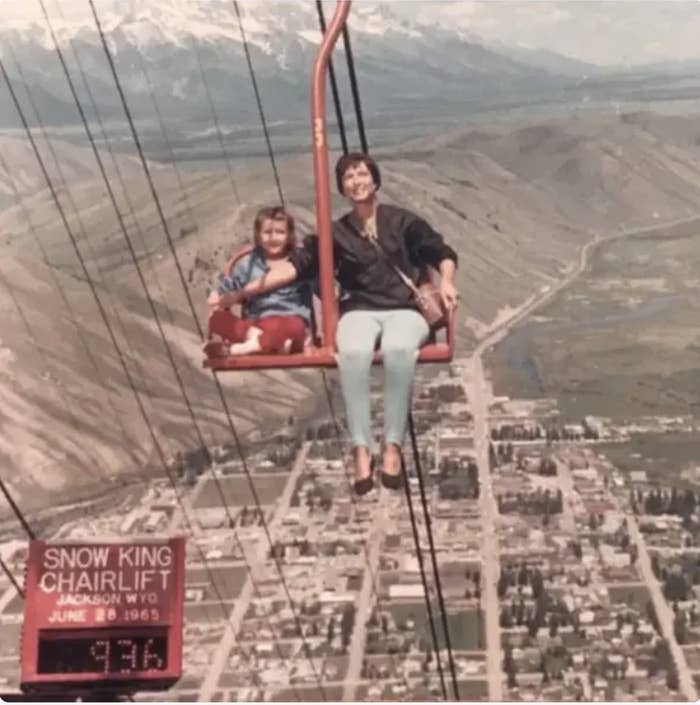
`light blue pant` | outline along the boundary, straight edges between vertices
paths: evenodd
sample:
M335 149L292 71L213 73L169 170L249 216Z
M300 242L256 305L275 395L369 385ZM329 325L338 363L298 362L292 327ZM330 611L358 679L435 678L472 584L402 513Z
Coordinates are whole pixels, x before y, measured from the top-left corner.
M384 372L384 420L385 442L401 445L405 434L418 350L429 334L429 328L423 316L416 311L408 309L394 309L383 311L351 311L341 317L337 331L338 358L341 384L352 445L372 448L372 437L370 423L370 369L377 340L381 337Z

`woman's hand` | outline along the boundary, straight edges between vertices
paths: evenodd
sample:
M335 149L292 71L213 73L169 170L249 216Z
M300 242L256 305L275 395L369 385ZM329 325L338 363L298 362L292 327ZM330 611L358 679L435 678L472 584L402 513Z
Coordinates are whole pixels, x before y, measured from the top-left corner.
M450 311L456 307L459 298L459 294L453 282L443 279L440 285L440 292L442 300L447 310Z

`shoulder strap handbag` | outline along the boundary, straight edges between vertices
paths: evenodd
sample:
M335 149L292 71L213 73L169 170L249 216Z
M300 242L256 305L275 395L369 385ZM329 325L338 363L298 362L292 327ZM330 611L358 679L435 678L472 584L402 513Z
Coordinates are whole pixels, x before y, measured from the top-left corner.
M417 285L397 266L393 263L378 240L373 238L365 238L374 246L377 251L395 271L403 283L411 290L418 308L432 330L437 330L447 325L447 312L438 288L431 282L427 282ZM347 218L345 223L357 231L357 229Z

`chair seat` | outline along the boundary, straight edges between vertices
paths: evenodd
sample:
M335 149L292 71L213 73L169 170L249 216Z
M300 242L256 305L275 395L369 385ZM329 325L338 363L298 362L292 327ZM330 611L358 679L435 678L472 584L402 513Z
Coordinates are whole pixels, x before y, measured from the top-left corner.
M305 352L296 354L257 354L208 358L204 360L203 366L216 371L235 370L252 370L267 369L300 368L335 367L336 361L333 353L324 348L309 348Z
M337 366L337 360L333 352L321 347L312 347L303 353L295 354L255 354L239 356L213 357L204 359L203 367L217 371L232 370L247 370L297 368L331 368ZM422 363L443 363L450 362L452 358L450 346L446 343L430 343L421 348L418 361ZM381 364L382 360L381 351L376 351L372 360L374 364Z

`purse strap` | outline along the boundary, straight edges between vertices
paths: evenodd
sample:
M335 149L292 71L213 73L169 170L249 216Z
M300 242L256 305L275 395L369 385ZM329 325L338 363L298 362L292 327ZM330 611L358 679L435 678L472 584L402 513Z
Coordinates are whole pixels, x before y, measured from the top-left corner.
M420 297L420 290L408 276L395 264L391 260L383 247L378 241L377 239L367 237L362 234L354 224L350 222L347 216L342 219L364 239L371 243L374 247L385 260L394 270L402 281L412 292L416 297Z

